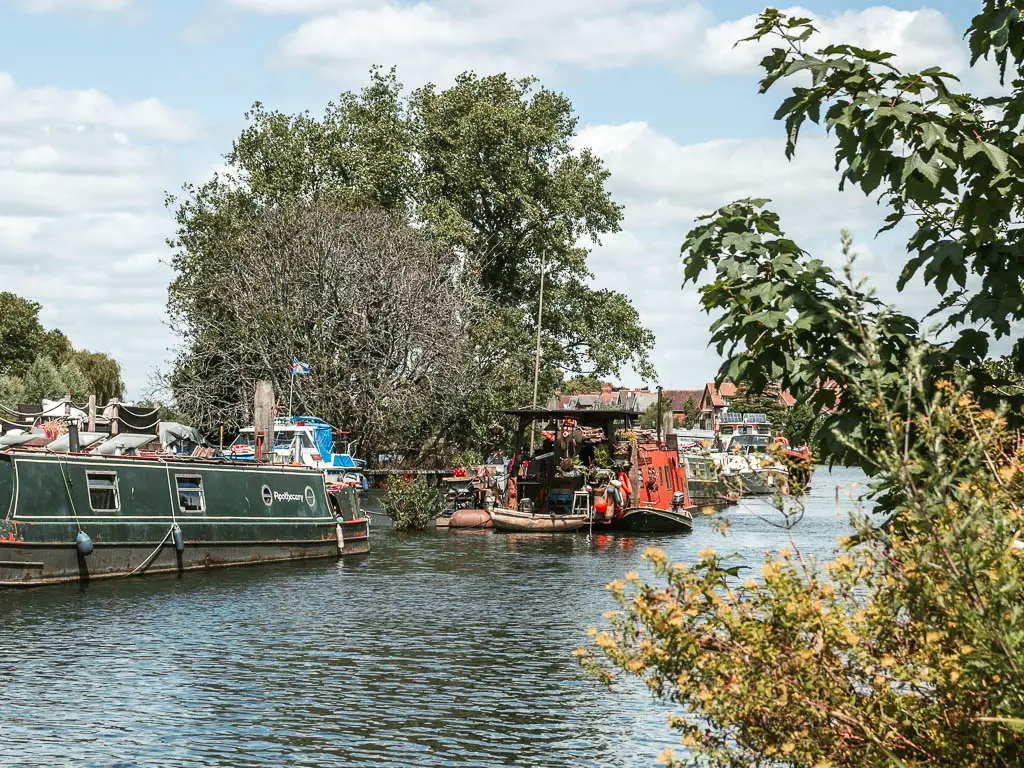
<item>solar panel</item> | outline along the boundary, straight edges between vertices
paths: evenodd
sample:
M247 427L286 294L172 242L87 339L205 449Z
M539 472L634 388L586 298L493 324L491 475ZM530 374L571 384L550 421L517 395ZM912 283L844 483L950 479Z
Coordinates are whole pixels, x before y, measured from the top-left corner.
M115 455L119 452L126 453L137 449L156 439L155 435L149 434L124 434L111 437L110 439L98 446L95 452L104 455Z
M107 433L101 433L79 432L79 445L80 449L84 449L108 437ZM69 434L64 434L46 445L46 450L57 452L66 452L70 450Z
M45 433L41 432L27 432L19 434L9 434L0 436L0 447L12 447L24 444L31 441L41 438L45 438Z

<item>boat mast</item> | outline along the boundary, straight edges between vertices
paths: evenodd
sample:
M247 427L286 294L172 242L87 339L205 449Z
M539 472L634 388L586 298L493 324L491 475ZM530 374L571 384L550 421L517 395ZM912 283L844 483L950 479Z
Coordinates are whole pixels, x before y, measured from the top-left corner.
M541 346L541 335L543 304L545 269L545 259L542 252L541 259L539 301L537 319L537 331L535 357L535 365L532 408L536 410L537 404L539 381L539 370ZM535 421L531 421L530 436L530 456L534 456Z

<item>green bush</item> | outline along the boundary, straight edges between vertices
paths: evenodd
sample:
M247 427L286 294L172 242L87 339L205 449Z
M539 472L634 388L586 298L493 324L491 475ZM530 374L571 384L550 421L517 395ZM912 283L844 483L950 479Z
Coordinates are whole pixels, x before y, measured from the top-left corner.
M392 475L388 477L387 493L383 503L384 512L393 520L395 530L421 530L442 513L443 505L442 500L437 490L429 487L424 477L420 476L408 481L400 475Z

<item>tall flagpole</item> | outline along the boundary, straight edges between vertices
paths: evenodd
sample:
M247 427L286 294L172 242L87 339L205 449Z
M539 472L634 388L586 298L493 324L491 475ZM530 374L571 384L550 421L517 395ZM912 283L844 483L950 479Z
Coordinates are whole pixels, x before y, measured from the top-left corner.
M541 262L541 266L539 300L537 319L537 332L535 356L535 368L533 394L533 408L537 409L537 403L539 383L539 370L541 346L541 333L544 289L545 267L545 259L542 252ZM534 455L535 424L531 420L530 439L530 457Z

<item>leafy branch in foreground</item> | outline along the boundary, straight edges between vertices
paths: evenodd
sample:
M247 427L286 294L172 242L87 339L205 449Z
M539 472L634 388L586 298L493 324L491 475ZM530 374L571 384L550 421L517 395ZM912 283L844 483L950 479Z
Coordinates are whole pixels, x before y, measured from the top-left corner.
M659 549L647 551L657 582L646 585L635 572L609 586L618 604L605 631L592 630L596 647L577 651L586 666L609 683L621 671L643 678L654 693L680 705L672 720L687 750L680 763L671 753L662 756L670 765L755 766L1016 766L1024 752L1024 518L1024 452L1019 434L1024 343L1015 324L1024 318L1024 230L1021 226L1024 98L1024 19L1019 0L986 0L968 31L973 61L991 56L1004 76L1014 72L1008 95L981 99L953 91L953 78L938 67L906 75L893 66L891 54L842 44L807 52L815 31L810 21L766 10L752 38L782 41L763 61L762 92L794 74L802 78L776 114L787 123L787 153L795 153L802 125L821 122L836 139L836 165L843 179L890 206L887 227L910 226L909 255L900 286L920 272L939 294L932 313L958 332L951 344L925 340L915 319L887 309L846 271L845 280L787 238L763 200L741 200L699 220L683 245L687 282L700 283L703 308L719 316L712 327L714 344L727 358L720 373L758 392L779 380L796 398L833 411L818 429L823 458L857 464L871 475L871 512L852 515L855 532L832 561L820 564L794 547L767 556L759 578L744 579L710 548L693 564L671 563ZM991 340L1014 340L1013 352L1002 365L985 361Z
M644 584L635 571L608 586L618 605L604 631L591 630L596 648L576 651L588 668L610 685L617 669L641 677L655 694L681 706L669 722L682 736L686 760L664 755L669 765L758 766L1011 766L1024 749L1024 609L1021 586L1024 575L1024 553L1017 546L1024 520L1024 450L1001 414L981 408L957 381L945 380L924 388L923 348L912 348L901 387L888 388L883 372L857 380L843 395L868 408L877 439L870 448L851 442L850 451L870 452L878 473L872 491L901 489L887 521L878 527L864 514L853 516L856 534L833 560L822 564L793 546L765 559L759 578L744 579L710 548L702 551L696 564L671 563L656 547L645 551L659 583ZM862 321L863 336L846 338L849 353L870 370L881 352L877 321Z

